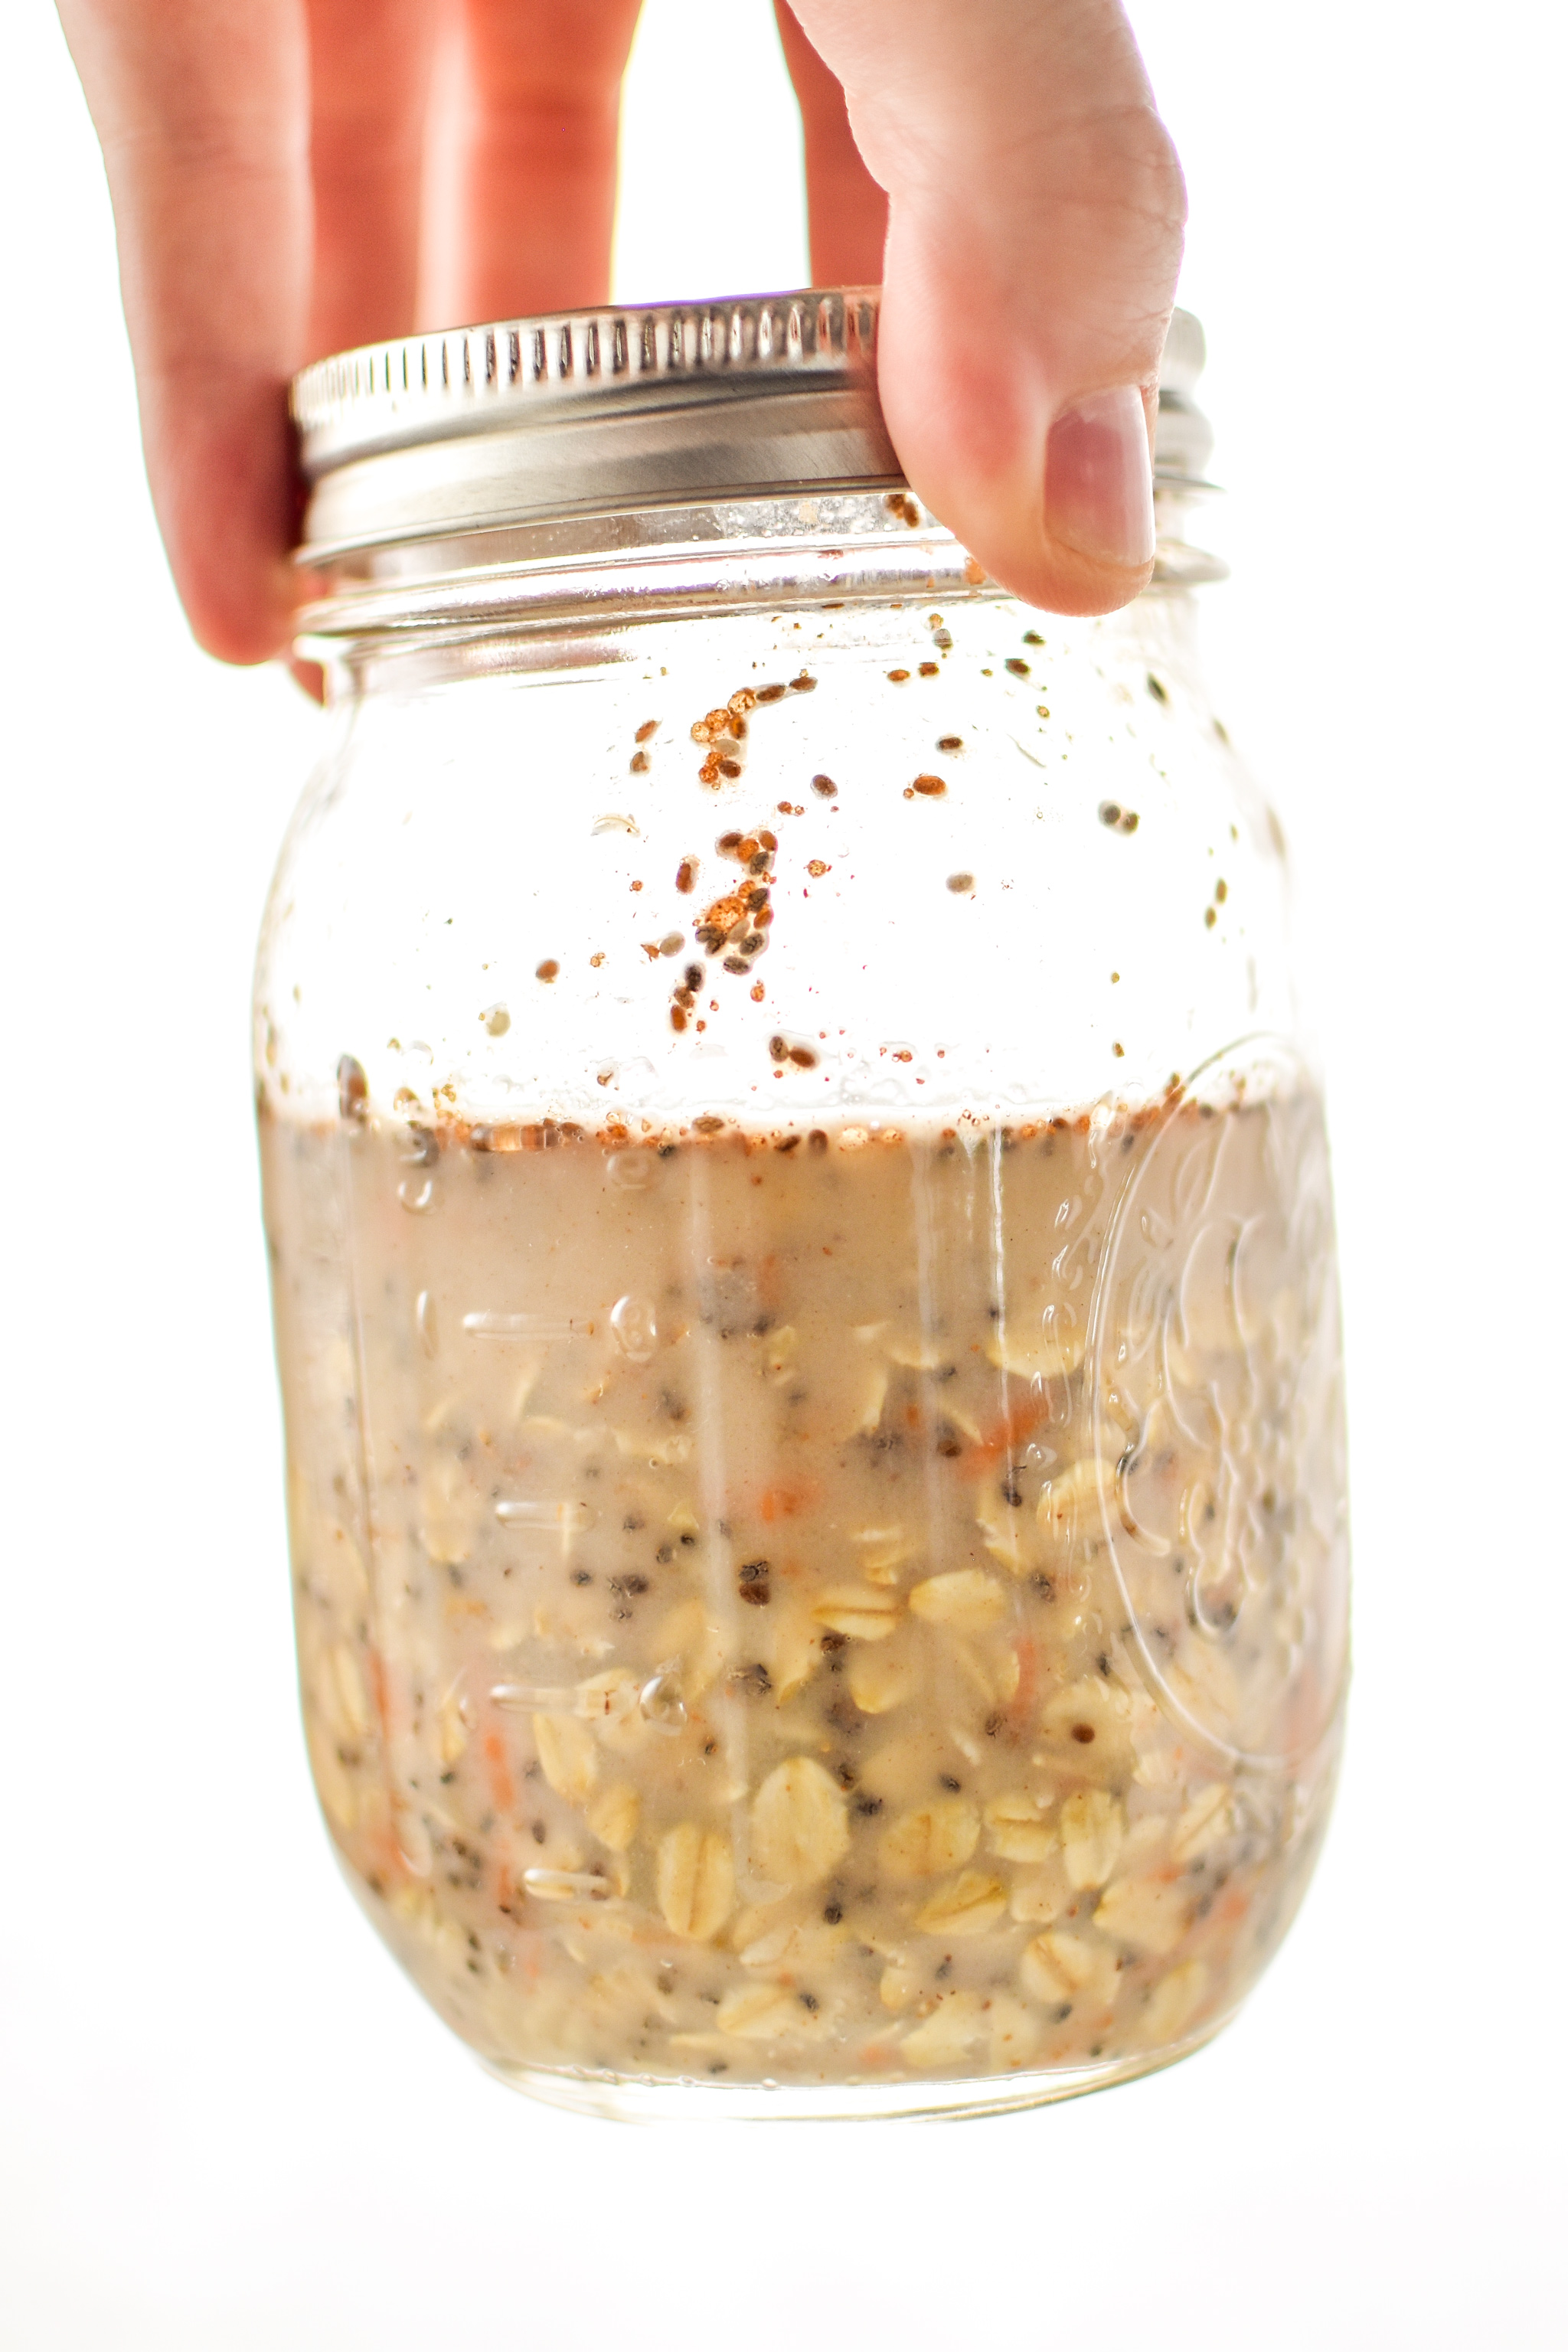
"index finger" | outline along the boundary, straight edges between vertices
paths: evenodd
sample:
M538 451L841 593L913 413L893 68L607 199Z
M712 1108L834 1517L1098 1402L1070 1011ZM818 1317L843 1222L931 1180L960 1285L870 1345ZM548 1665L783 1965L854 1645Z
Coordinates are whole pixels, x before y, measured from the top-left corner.
M809 37L843 81L859 149L890 200L879 360L883 412L911 485L1001 583L1032 604L1071 614L1110 611L1146 585L1154 561L1151 438L1161 354L1179 266L1186 206L1180 169L1118 0L973 0L961 13L946 0L790 0Z

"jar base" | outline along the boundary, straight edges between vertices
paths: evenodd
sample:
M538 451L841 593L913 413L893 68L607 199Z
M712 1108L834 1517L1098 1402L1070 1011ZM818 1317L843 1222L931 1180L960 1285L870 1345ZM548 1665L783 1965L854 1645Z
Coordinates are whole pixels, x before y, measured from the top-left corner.
M954 2121L1023 2111L1070 2099L1163 2070L1206 2045L1229 2021L1222 2016L1176 2043L1090 2065L936 2082L823 2084L764 2083L734 2084L692 2079L649 2080L582 2069L556 2068L480 2060L493 2077L539 2102L576 2114L625 2123L797 2121L801 2122L911 2120Z

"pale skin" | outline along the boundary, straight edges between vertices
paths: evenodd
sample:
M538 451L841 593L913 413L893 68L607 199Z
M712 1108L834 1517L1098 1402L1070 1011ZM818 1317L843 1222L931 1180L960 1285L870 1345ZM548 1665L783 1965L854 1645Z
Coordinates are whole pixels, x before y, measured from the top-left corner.
M640 0L59 0L60 14L106 157L152 489L177 585L199 642L222 659L257 663L286 651L303 583L293 562L299 493L284 402L289 374L322 353L432 327L601 303L607 300L620 89ZM779 23L804 121L814 282L884 284L879 382L889 426L911 486L998 582L1034 605L1076 614L1113 611L1147 583L1153 558L1148 468L1158 364L1180 257L1185 207L1181 172L1118 0L796 0ZM434 253L426 223L431 139L447 142L458 189L446 250ZM460 42L462 104L430 118L438 56Z

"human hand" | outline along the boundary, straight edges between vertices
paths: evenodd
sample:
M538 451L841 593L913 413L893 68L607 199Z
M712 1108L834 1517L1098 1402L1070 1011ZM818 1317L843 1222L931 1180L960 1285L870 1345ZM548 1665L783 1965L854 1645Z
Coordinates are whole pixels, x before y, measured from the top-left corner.
M222 659L259 662L286 648L300 586L289 556L299 513L285 385L309 358L415 331L425 221L426 131L437 45L461 28L467 68L463 115L440 125L457 168L443 292L457 315L476 320L596 304L607 299L620 86L641 0L60 0L61 16L106 157L152 490L177 585L199 642ZM818 284L884 282L879 376L888 425L912 487L999 582L1029 603L1072 614L1113 610L1147 583L1153 555L1150 454L1157 369L1179 261L1184 209L1182 177L1117 0L796 0L779 23L803 114L814 278Z

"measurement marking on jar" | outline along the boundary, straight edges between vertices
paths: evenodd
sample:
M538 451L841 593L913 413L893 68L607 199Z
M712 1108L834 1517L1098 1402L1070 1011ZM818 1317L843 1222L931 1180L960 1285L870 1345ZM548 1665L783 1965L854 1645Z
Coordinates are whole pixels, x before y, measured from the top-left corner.
M479 1309L463 1315L462 1328L472 1337L502 1340L562 1339L593 1335L595 1326L592 1321L528 1313L500 1313Z
M495 1516L503 1525L558 1528L565 1538L586 1530L595 1524L597 1513L582 1502L559 1500L554 1501L505 1496L495 1503Z
M584 1899L598 1903L611 1900L613 1889L606 1881L591 1873L529 1867L522 1874L524 1886L531 1895L548 1901L572 1902Z
M520 1683L499 1683L490 1689L489 1699L498 1708L511 1711L586 1717L590 1711L582 1702L578 1691L573 1687L537 1686Z

